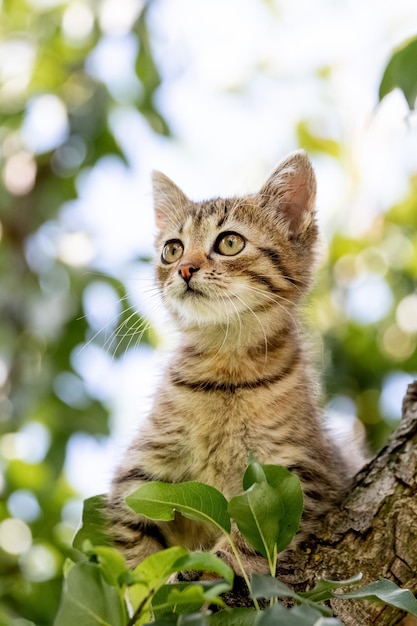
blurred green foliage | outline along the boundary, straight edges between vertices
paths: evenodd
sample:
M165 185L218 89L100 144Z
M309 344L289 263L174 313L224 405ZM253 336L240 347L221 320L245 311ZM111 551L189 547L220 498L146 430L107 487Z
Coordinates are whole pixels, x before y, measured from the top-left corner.
M64 558L70 553L73 530L69 510L76 495L63 474L68 442L76 432L105 437L109 432L109 409L92 395L73 366L74 350L89 341L106 350L106 342L90 326L84 310L83 294L93 279L88 260L83 264L72 263L63 252L68 237L81 235L80 241L89 243L87 233L66 232L59 220L61 206L77 197L78 177L108 154L127 161L111 130L109 116L120 104L120 97L87 70L88 60L104 35L101 23L103 4L95 1L85 5L87 12L77 24L91 24L83 33L72 26L68 12L71 2L44 9L41 3L29 5L23 0L4 0L0 8L0 35L4 54L26 59L17 75L4 72L0 78L0 275L0 624L8 624L19 618L33 620L38 626L51 625L59 602ZM417 372L416 342L417 338L415 280L417 272L417 178L411 181L409 197L376 220L360 240L337 234L330 245L328 262L323 270L314 296L313 321L324 338L327 395L349 397L366 427L374 446L380 445L393 425L380 410L381 388L391 371ZM161 82L147 27L147 4L138 3L130 33L137 43L135 68L137 83L126 96L156 133L169 135L169 127L156 106L154 95ZM59 145L38 149L28 146L23 131L32 106L47 95L62 108L67 123ZM348 311L353 288L370 276L382 281L393 299L385 315L375 321L353 321ZM338 143L315 132L312 120L301 120L297 129L299 144L312 152L339 159L343 151ZM143 321L139 312L132 317L124 282L104 273L99 278L117 292L122 307L115 325L123 336L125 328L140 328ZM113 345L115 359L132 345L132 337L128 335ZM55 248L46 234L55 232ZM147 332L141 341L151 340Z
M381 390L388 377L397 371L416 375L417 369L417 301L416 288L417 266L417 177L410 181L410 193L401 203L388 210L386 214L377 216L360 239L337 233L330 243L328 260L321 272L313 298L314 302L313 316L324 337L325 345L325 380L328 397L343 396L350 398L355 403L357 415L366 428L368 441L372 449L378 449L395 426L392 415L384 414L381 404ZM363 300L369 299L367 306L372 307L373 288L375 284L383 288L388 300L387 310L373 322L372 315L367 319L353 319L349 314L349 301L353 290L360 288ZM396 413L399 417L401 409L399 405Z
M52 623L60 597L62 564L69 550L74 529L68 521L65 507L76 495L62 473L67 444L73 433L82 432L98 436L109 433L108 408L90 395L72 365L73 350L93 336L83 310L83 292L93 277L85 269L62 260L58 251L47 249L39 236L45 226L56 230L61 238L75 234L62 232L57 220L61 205L77 197L76 184L77 176L109 154L125 159L109 127L109 114L119 104L108 89L86 70L86 61L102 37L99 18L100 2L92 2L83 18L91 17L91 27L84 37L71 38L71 29L64 27L70 5L63 3L53 8L31 7L23 1L5 1L0 9L0 33L4 53L26 59L27 69L21 68L20 75L9 76L4 71L0 88L1 183L0 188L0 274L0 467L2 471L0 517L0 623L4 624L19 616L32 620L39 625ZM141 86L132 102L157 132L167 133L168 129L153 102L153 95L160 81L148 41L145 7L139 4L131 32L138 42L136 67ZM57 97L67 117L67 128L58 146L35 152L26 146L21 131L30 110L38 98L49 95ZM140 315L130 316L124 285L113 277L102 275L101 279L115 289L122 305L118 323L122 329L127 319L131 327L139 327ZM77 383L80 402L68 400L65 395L56 393L56 380L64 373ZM125 339L117 343L116 357L128 346ZM99 345L101 338L95 335L92 340Z

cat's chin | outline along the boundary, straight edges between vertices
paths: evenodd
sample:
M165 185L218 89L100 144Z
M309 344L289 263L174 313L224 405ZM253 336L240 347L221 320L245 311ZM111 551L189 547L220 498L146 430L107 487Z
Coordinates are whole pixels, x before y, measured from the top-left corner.
M218 301L214 302L207 297L199 296L187 297L180 300L173 300L169 302L169 307L175 318L182 327L198 326L198 327L211 325L228 326L239 320L239 312L237 308L231 311L226 307L220 307Z
M228 318L224 315L219 315L219 312L212 310L208 307L204 307L203 302L199 305L194 304L192 305L176 307L175 316L181 326L185 328L193 326L198 326L198 327L214 325L221 326L230 324L231 322L230 315Z

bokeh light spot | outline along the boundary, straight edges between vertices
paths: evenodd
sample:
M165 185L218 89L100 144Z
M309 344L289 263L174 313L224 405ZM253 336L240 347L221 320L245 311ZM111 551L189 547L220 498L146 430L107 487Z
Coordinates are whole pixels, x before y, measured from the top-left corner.
M86 232L77 232L65 233L60 237L58 245L58 258L68 265L75 267L82 267L88 265L94 257L94 251L91 239Z
M333 270L334 276L337 282L342 286L349 286L357 276L356 262L356 256L348 254L350 255L345 255L338 259L334 266Z
M17 518L25 522L32 522L39 517L41 510L37 499L31 491L21 489L23 490L17 490L12 493L8 499L7 506L10 513L14 518Z
M68 135L68 119L66 107L60 98L52 94L45 94L30 100L27 107L26 114L22 127L22 135L25 145L36 154L48 152L54 149L65 141Z
M94 281L85 288L83 295L83 307L89 324L92 329L97 332L102 332L106 337L113 332L118 320L121 310L121 301L116 291L110 284L103 281Z
M40 544L32 546L20 559L20 564L25 577L34 582L41 582L53 578L57 573L59 565L56 557L52 551L46 546Z
M26 523L18 519L8 518L0 523L0 547L6 552L13 555L19 555L25 553L30 548L32 541L32 535L30 530Z
M84 140L80 137L76 135L73 135L62 145L57 148L51 159L51 165L53 172L62 177L68 177L74 174L82 164L87 154L87 148Z
M4 357L0 356L0 388L4 386L8 378L9 374L9 365Z
M373 274L369 274L355 280L348 291L347 302L347 313L350 318L362 324L367 324L374 323L384 318L389 312L393 303L393 295L389 286L381 276Z
M38 422L30 422L17 433L7 433L0 438L0 454L7 460L19 459L28 463L37 463L42 461L48 450L50 442L50 436L49 432L45 426Z
M399 327L406 333L417 333L417 294L411 294L402 299L398 305L396 312L396 319Z
M64 35L69 41L70 44L77 45L83 45L92 33L94 25L94 15L90 8L87 4L80 2L71 2L68 6L63 15L62 22L62 28Z
M134 23L139 16L145 3L141 0L103 0L100 7L99 20L100 26L103 32L108 34L117 35L127 34L131 29Z
M53 387L56 394L61 400L69 406L79 409L85 408L89 403L90 401L86 393L84 385L80 378L70 372L62 372L56 376Z
M14 195L21 196L28 194L33 189L35 182L37 167L32 154L26 151L21 151L14 154L7 159L3 172L3 181L8 191Z
M382 339L382 348L388 357L397 361L401 361L409 357L413 354L416 347L416 340L409 334L405 332L396 324L392 324L384 331Z
M29 83L35 59L36 53L35 45L27 39L18 39L16 38L7 40L4 36L0 46L0 102L2 110L11 111L20 109L23 104L23 98Z
M384 277L388 270L388 266L383 254L378 248L372 247L368 247L359 254L357 256L355 262L356 266L358 269L358 274L369 273L379 274Z
M385 257L389 265L393 268L398 269L402 269L406 267L412 259L414 255L414 248L409 238L402 233L401 229L395 226L391 225L387 237L383 243L382 248Z

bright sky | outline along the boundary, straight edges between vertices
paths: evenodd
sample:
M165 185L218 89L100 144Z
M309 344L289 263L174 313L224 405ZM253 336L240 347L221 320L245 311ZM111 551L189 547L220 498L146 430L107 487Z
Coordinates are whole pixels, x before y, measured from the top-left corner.
M174 141L157 137L130 104L131 96L139 87L133 73L136 41L127 33L141 3L130 0L104 0L100 20L107 33L89 60L89 72L104 80L122 105L112 114L111 124L130 161L131 170L112 157L104 159L88 174L78 180L79 199L62 208L61 223L79 231L78 239L61 238L60 254L70 262L83 264L93 258L94 269L112 271L127 282L138 309L152 315L157 306L148 296L152 281L149 268L138 268L130 263L137 254L150 255L154 231L149 173L154 169L163 170L195 200L215 195L243 193L259 188L279 159L298 146L294 127L301 120L307 120L315 132L341 142L344 147L342 160L312 156L319 183L318 207L320 224L327 237L336 227L359 234L376 212L384 210L406 193L409 173L417 171L416 116L409 117L404 97L395 91L377 108L377 90L384 66L394 46L417 32L417 3L413 0L285 0L265 2L258 0L175 0L154 0L151 10L151 26L156 57L164 79L156 101L175 134ZM72 482L85 496L106 490L113 462L139 419L147 412L158 369L156 355L140 348L119 363L90 346L75 358L75 366L85 379L89 389L109 403L113 410L114 437L101 445L89 437L80 437L70 445L67 467ZM29 146L37 152L58 141L67 124L59 100L46 96L47 100L33 103L24 129ZM114 297L97 280L95 298L86 295L89 318L97 329L111 323L109 318L96 318L98 300L114 315L118 307ZM78 0L69 3L65 28L74 37L91 28L89 9ZM390 303L383 285L374 282L370 287L379 312ZM351 302L352 315L361 315L359 291ZM85 230L94 232L94 249L82 234ZM83 463L88 456L92 461L88 474ZM317 77L323 71L331 78L325 82Z

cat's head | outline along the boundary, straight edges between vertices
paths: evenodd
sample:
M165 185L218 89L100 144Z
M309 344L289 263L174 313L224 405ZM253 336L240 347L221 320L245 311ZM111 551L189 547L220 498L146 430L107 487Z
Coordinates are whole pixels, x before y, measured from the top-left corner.
M158 230L156 241L156 276L166 306L182 326L213 324L229 325L267 312L288 314L311 283L318 232L315 217L316 180L310 161L304 151L297 151L282 161L258 193L240 198L193 202L164 174L155 171L153 178L155 217Z

